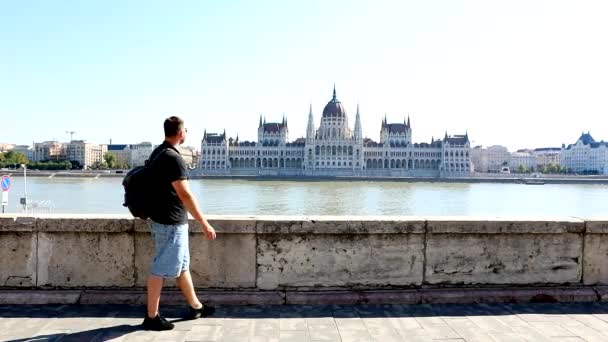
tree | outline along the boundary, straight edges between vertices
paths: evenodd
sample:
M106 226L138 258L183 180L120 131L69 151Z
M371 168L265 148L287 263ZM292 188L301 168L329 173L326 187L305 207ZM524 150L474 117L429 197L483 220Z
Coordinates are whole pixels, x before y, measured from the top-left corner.
M107 167L111 169L115 168L116 164L116 156L113 154L109 153L105 153L104 156L104 160Z
M519 173L525 173L527 172L527 168L522 164L520 164L518 170Z
M9 151L5 153L4 154L4 162L8 164L16 164L20 165L29 163L27 158L24 154L17 152Z

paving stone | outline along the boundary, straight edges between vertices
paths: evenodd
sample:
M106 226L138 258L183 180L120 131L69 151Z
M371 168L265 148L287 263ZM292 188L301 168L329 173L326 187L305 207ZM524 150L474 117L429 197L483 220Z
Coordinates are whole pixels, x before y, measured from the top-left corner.
M341 338L342 342L368 342L372 340L372 338L370 334L365 330L343 330L339 329L339 334Z
M489 335L494 341L499 342L526 342L526 340L517 334L516 333L502 332L488 332Z
M338 330L335 324L327 324L325 325L309 325L308 328L310 337L312 341L340 340L340 335Z
M575 334L556 323L550 322L532 322L531 325L543 335L549 337L572 337L577 335Z
M283 317L283 315L280 319L280 327L279 327L281 331L305 330L307 329L307 324L306 319L302 318L290 317Z
M339 329L340 330L366 331L367 329L361 318L357 317L352 317L354 318L334 318L335 322Z
M480 330L478 326L467 318L461 318L459 319L446 319L447 324L461 337L465 339L468 342L482 342L491 341L490 335L486 332Z
M305 330L294 330L290 331L280 331L279 340L282 342L282 341L289 342L307 342L311 341L308 332Z
M186 341L219 341L222 336L224 326L218 325L193 325L191 331L188 332L185 337Z
M575 336L580 337L586 341L591 342L603 342L608 341L608 334L603 334L592 328L588 326L584 325L582 326L574 326L566 327L564 328L572 332Z

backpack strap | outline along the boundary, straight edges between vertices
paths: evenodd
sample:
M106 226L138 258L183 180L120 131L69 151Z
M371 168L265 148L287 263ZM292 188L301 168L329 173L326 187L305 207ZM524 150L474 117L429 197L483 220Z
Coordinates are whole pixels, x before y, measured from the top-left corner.
M144 166L147 167L151 165L154 162L159 159L159 157L169 150L169 148L166 148L162 150L151 160L149 160L149 159L145 161Z

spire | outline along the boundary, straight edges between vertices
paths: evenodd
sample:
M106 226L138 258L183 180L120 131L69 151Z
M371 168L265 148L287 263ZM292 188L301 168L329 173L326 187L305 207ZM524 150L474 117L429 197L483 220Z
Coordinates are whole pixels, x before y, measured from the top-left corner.
M224 128L223 135L224 140L226 140L226 131Z
M446 129L445 134L445 138L444 138L447 142L448 136L447 130Z
M335 101L337 99L336 92L336 87L334 82L333 94L333 98L331 99Z
M362 137L362 129L360 115L359 104L357 103L356 119L355 126L355 139L360 140Z
M206 132L206 128L204 131L203 141L207 140L206 139L207 133Z
M312 109L312 103L311 101L309 108L309 112L307 128L307 141L308 139L311 143L314 138L315 133L313 116Z
M259 127L263 126L262 125L262 114L260 114Z

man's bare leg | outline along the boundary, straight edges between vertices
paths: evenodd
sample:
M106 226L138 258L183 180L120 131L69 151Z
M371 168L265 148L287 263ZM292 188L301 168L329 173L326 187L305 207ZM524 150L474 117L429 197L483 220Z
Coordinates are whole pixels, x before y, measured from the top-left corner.
M180 275L177 279L177 283L182 293L189 305L195 309L198 309L202 307L202 305L197 296L194 289L192 280L191 275L189 271L182 271Z
M159 305L160 297L163 285L163 278L151 275L149 274L147 282L147 311L148 317L153 318L158 314Z

